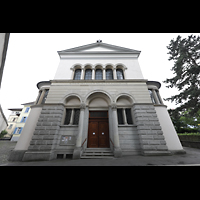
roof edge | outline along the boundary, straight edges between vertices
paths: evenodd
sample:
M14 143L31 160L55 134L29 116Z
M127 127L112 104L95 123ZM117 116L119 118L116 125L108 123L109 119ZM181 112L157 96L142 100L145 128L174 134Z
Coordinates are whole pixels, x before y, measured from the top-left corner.
M37 86L37 87L39 90L41 86L42 87L44 85L51 85L51 82L49 81L42 81L38 82L36 86Z

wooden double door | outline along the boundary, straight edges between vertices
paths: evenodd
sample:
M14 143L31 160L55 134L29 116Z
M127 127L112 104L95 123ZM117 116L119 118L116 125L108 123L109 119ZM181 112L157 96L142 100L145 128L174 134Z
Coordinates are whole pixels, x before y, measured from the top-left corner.
M106 111L90 111L89 115L89 119L88 136L88 148L108 148L109 146L109 131L108 116L108 112Z

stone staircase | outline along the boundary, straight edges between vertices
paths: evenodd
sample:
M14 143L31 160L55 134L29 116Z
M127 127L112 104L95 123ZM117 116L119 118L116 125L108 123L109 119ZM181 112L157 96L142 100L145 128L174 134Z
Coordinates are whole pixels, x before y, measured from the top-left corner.
M114 158L114 155L110 148L86 148L81 157L81 159L95 159L95 158L99 159L100 157L100 159L104 158L102 159L107 158Z

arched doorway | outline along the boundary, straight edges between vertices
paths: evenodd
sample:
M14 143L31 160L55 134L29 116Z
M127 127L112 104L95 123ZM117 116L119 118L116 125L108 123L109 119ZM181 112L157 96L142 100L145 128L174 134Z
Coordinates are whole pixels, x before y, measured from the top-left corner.
M89 114L88 133L88 138L87 147L90 148L109 148L109 119L108 108L110 104L110 98L105 94L101 92L97 92L92 94L88 97L88 102L87 100L89 110Z

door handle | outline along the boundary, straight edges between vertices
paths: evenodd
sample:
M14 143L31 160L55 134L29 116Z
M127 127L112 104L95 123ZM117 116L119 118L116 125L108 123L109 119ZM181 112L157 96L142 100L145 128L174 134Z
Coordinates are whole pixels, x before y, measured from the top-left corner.
M102 132L102 135L104 135L104 132Z

